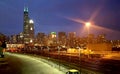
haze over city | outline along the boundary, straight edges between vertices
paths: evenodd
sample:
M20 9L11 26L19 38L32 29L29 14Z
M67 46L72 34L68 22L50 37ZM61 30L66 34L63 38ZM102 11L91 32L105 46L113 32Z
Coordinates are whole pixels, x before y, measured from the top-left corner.
M48 33L53 32L51 31L58 32L62 31L69 32L77 32L77 35L81 36L85 36L87 33L84 24L81 22L80 21L88 22L89 21L93 23L91 24L95 26L93 28L91 25L90 29L90 33L97 34L106 34L106 37L109 39L115 39L113 40L119 39L120 33L120 28L119 30L120 24L119 20L120 18L120 8L119 10L120 4L120 0L34 0L36 1L32 0L3 0L1 1L0 2L0 32L5 34L8 35L17 34L23 31L23 12L24 6L27 6L29 9L29 15L34 21L35 29L35 33L41 32Z

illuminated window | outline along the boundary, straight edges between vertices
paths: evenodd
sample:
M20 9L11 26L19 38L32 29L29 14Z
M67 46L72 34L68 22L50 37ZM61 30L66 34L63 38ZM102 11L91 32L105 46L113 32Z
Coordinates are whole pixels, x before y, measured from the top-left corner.
M30 42L32 43L33 41L31 38Z
M29 20L29 23L34 23L34 21L33 20Z
M31 30L33 30L32 26L30 29Z

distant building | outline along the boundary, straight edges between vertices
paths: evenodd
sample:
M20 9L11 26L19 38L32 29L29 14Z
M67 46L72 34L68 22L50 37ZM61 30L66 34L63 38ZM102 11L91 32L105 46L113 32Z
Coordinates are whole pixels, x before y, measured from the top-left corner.
M89 34L87 38L87 42L90 43L94 43L94 38L95 40L94 34Z
M51 32L50 34L50 38L51 38L53 39L57 37L56 32Z
M48 36L49 41L48 39L48 45L52 46L56 46L57 44L57 37L56 32L51 32Z
M105 34L101 34L97 36L97 43L104 43L106 40L105 36L107 36Z
M24 43L26 44L34 42L34 24L33 19L32 21L29 17L28 8L26 6L24 9L24 20L23 29Z
M120 40L110 40L110 44L111 43L113 48L120 48Z
M22 31L19 35L19 43L24 43L24 40L23 38L24 36Z
M76 32L69 32L68 34L68 38L75 38L76 36Z
M46 36L45 34L43 42L45 43L43 43L45 47L46 46L49 46L48 40L49 41L47 34Z
M70 47L75 47L76 36L76 32L70 32L68 33L67 46Z
M11 35L10 42L10 43L14 44L17 43L17 35Z
M45 33L38 33L36 37L36 43L40 44L42 47L44 45Z
M112 44L110 43L97 43L93 44L88 44L87 47L89 50L96 51L112 51Z
M65 32L58 32L58 41L59 45L66 45L66 39L67 37Z

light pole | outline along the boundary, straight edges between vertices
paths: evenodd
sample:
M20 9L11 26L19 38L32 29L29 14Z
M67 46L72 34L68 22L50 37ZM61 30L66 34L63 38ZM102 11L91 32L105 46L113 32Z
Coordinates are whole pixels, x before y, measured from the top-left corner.
M87 42L88 42L87 45L87 49L88 51L90 47L89 44L89 29L91 25L91 23L90 22L86 22L85 24L87 28L88 37ZM89 59L89 55L88 53L88 57Z
M86 22L85 24L87 28L87 32L89 36L89 29L91 25L91 23L90 22Z
M82 66L81 61L81 51L79 46L79 60L80 70L80 74L82 73L81 70L81 64Z
M91 23L90 22L86 22L85 24L87 28L88 37L87 41L89 46L89 29L91 25Z
M59 63L58 61L59 65L58 63L59 67L59 71L60 69L60 47L58 45L58 59Z
M48 61L49 59L49 52L50 54L49 50L49 46L47 46L48 52Z

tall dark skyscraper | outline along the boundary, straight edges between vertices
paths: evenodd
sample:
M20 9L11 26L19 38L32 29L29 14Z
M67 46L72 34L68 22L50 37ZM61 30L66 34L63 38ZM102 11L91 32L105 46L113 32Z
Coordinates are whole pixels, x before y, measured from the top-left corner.
M25 44L33 43L34 41L34 24L33 19L32 21L29 17L28 7L24 7L24 23L23 27L24 41Z

